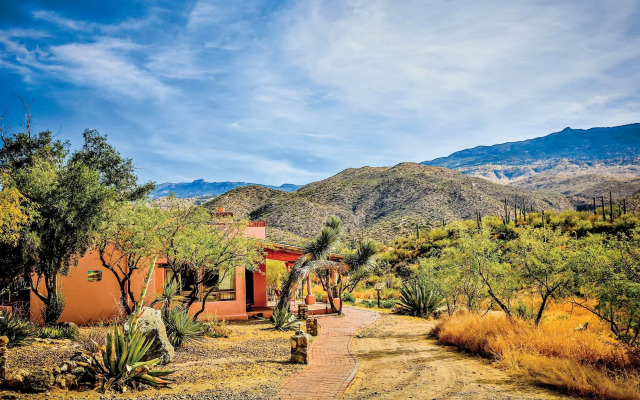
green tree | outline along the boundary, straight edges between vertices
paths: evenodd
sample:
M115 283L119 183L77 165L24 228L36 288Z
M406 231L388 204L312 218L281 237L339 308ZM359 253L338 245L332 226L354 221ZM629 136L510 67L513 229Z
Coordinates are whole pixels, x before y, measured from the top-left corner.
M518 270L523 285L539 295L541 302L535 314L534 322L537 327L551 298L558 299L566 295L572 281L574 268L579 259L580 253L575 249L576 243L567 234L563 234L560 230L548 229L536 229L528 227L521 229L518 238L508 244L509 259Z
M511 265L502 259L503 253L501 242L492 238L489 232L484 230L473 234L461 233L457 245L461 252L460 262L465 274L470 274L478 278L490 299L503 310L507 317L511 320L511 301L521 286L516 272Z
M236 220L232 218L214 218L207 209L201 206L192 206L182 203L176 199L172 199L167 209L168 217L161 234L161 248L176 278L191 276L190 285L187 289L186 297L187 309L197 302L200 302L200 307L193 316L194 321L204 311L211 294L219 290L222 282L234 282L236 268L241 268L252 272L264 259L261 243L246 237L247 220Z
M138 187L130 161L122 159L116 151L106 143L106 138L99 135L94 131L85 135L85 144L81 150L68 157L68 143L55 140L49 130L33 136L30 130L31 114L26 106L26 132L10 134L4 128L0 129L3 146L0 150L0 170L8 174L17 189L35 210L30 222L21 232L17 245L10 248L3 246L1 263L15 276L21 275L31 286L33 292L44 304L44 318L46 323L55 323L63 311L64 301L58 294L60 276L67 275L80 257L92 247L94 238L109 210L117 201L135 197L131 193L146 193L151 187Z
M112 272L118 283L120 291L120 303L123 310L128 316L133 310L133 305L138 301L131 286L132 276L137 273L142 273L148 265L148 261L158 254L160 247L159 229L164 224L164 214L159 207L152 207L143 202L123 203L113 208L102 222L102 226L97 236L96 246L102 263L105 268Z
M640 354L640 229L635 229L627 234L609 238L599 235L590 236L584 240L581 255L582 262L575 276L579 297L573 300L574 304L583 307L607 323L615 337L637 354ZM597 299L597 304L593 307L587 299Z

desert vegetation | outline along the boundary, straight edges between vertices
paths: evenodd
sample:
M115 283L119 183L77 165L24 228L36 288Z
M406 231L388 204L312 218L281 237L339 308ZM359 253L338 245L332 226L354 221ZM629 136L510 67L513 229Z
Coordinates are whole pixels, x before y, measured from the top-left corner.
M380 257L382 268L404 278L398 310L417 315L431 315L419 311L431 292L440 296L431 311L442 314L434 332L441 342L493 359L501 366L539 384L556 387L576 394L625 399L639 397L638 374L640 347L638 288L640 265L640 218L617 207L598 207L595 211L535 212L518 210L515 217L478 216L476 220L460 221L395 240Z

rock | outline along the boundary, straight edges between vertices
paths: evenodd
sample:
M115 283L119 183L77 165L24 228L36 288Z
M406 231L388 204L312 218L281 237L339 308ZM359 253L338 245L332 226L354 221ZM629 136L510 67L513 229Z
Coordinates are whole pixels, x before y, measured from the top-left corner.
M80 376L84 375L86 371L85 370L83 367L77 367L72 370L71 369L71 374L75 375L76 376Z
M165 326L161 316L161 311L147 307L143 309L143 312L137 323L138 328L148 340L154 340L147 354L141 360L146 361L153 359L158 358L160 364L168 364L174 357L175 351L167 336Z
M69 372L75 368L76 368L77 364L73 361L65 361L60 365L59 369L61 373L64 373Z
M69 332L69 339L73 340L77 340L79 337L79 329L77 325L75 323L71 322L61 322L56 325L59 327L65 329Z
M40 393L45 392L52 388L55 382L53 376L50 371L45 370L38 370L31 373L25 377L22 386L23 391L33 393Z
M26 376L29 375L29 371L25 369L11 369L6 371L6 378L5 382L8 387L15 389L22 387L23 382Z
M89 365L93 365L95 363L94 362L93 358L88 355L87 355L82 352L77 352L71 357L71 361L75 362L74 363L72 368L71 366L70 369L74 368L81 363Z
M311 340L311 336L303 331L297 330L291 338L291 362L295 363L304 364L308 364L308 346Z
M56 376L55 380L55 384L62 389L68 389L74 387L77 383L77 378L76 376L71 374L66 373Z

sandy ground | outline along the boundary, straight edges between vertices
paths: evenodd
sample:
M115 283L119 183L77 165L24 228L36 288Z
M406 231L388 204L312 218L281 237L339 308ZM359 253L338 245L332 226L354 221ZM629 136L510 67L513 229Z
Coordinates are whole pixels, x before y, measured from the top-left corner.
M435 322L417 318L381 313L380 319L371 326L360 331L351 343L351 349L360 362L360 368L353 383L348 390L344 398L351 400L376 399L490 399L574 399L555 392L517 381L506 372L494 367L486 360L458 351L454 348L440 345L436 340L427 336Z
M206 338L203 342L187 345L177 351L175 360L166 367L177 371L173 376L176 382L171 389L152 389L140 392L123 394L115 393L101 394L94 391L85 392L54 390L47 394L32 395L0 390L0 400L5 396L13 396L17 399L66 399L98 399L102 398L117 399L129 398L162 400L177 399L267 399L274 395L283 379L300 370L304 366L289 364L291 332L279 332L269 329L269 324L248 322L229 326L234 331L230 338ZM20 367L31 369L38 366L58 364L77 350L66 346L57 348L55 346L38 344L9 351L8 368Z

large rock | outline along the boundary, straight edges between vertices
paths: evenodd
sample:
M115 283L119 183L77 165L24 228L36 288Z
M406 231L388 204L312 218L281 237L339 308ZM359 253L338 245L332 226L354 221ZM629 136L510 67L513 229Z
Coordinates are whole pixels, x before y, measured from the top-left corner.
M27 375L29 375L29 371L25 369L11 369L7 370L5 383L8 387L13 389L17 389L21 388L24 380Z
M145 336L149 340L154 340L148 352L141 360L145 361L157 358L160 360L160 364L168 364L173 358L175 353L174 348L171 344L167 336L166 329L161 314L160 310L149 308L144 308L142 314L137 323L137 327Z
M45 392L49 390L53 387L54 383L54 378L53 374L49 371L45 370L37 370L27 375L22 384L22 390L26 392L34 393Z

